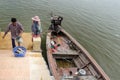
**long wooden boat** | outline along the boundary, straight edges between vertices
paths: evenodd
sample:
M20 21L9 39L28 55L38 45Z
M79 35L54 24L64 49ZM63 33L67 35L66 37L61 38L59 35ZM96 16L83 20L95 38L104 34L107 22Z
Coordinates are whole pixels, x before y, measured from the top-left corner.
M56 35L52 34L50 33L52 32L48 32L46 40L47 54L48 61L50 70L55 79L56 80L110 80L110 79L107 75L103 70L97 63L93 58L83 46L78 43L74 38L63 29L61 29L60 33ZM57 45L58 44L60 45L56 48L54 49L57 51L52 50L51 45L51 39L55 41ZM79 69L78 73L77 70L77 69ZM77 74L80 73L79 75Z

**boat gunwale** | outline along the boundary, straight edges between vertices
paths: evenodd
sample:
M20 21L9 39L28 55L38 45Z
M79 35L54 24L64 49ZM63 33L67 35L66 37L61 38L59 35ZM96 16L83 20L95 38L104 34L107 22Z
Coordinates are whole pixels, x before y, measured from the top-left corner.
M105 79L106 80L110 80L110 79L100 66L99 64L98 66L98 64L95 60L85 48L79 43L77 42L79 41L77 41L68 33L63 29L61 29L61 33L62 32L75 44L82 52L82 54L83 52L86 56L96 68L99 72Z

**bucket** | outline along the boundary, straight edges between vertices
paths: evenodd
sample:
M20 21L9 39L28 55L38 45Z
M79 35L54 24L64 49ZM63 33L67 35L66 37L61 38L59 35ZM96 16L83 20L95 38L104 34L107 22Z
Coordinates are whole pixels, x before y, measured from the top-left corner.
M13 47L13 52L15 57L24 57L26 53L26 48L22 46L18 46L14 48Z

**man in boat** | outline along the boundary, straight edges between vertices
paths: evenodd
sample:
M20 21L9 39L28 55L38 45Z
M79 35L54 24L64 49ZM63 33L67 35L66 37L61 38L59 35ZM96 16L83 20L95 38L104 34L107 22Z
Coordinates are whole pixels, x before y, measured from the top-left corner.
M3 39L4 39L6 35L10 30L11 34L12 46L13 48L16 47L15 40L17 41L19 47L20 45L23 41L21 35L22 37L23 30L24 32L22 24L19 22L18 22L16 18L11 18L11 24L10 22L6 30L4 36L3 34Z
M59 33L61 29L60 26L61 28L61 23L63 19L63 17L59 16L54 16L52 17L51 18L51 26L50 24L49 30L50 30L55 33Z

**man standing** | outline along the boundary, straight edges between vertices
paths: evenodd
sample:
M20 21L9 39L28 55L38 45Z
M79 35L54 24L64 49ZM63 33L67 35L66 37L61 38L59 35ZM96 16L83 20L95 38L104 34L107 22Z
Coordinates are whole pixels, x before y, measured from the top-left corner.
M4 39L6 35L10 30L11 34L12 46L13 48L16 47L15 43L15 39L18 43L18 46L20 46L20 44L22 41L22 40L21 36L23 32L23 27L21 23L20 25L19 21L18 23L16 18L15 18L11 18L11 23L9 23L9 24L6 31L5 30L5 35L4 33L3 39Z

